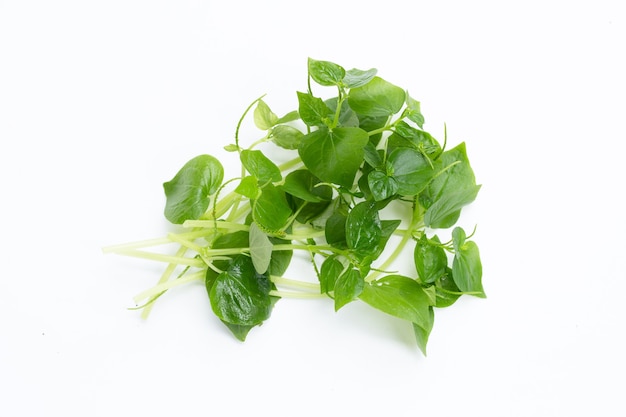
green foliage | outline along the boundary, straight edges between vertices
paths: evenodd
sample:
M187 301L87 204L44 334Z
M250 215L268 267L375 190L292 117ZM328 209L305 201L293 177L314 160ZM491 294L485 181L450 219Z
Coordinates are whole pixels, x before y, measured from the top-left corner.
M331 298L337 311L358 299L385 314L406 322L423 354L432 332L436 309L449 307L464 295L485 297L482 281L482 266L478 247L457 224L464 206L474 201L480 189L468 159L465 142L447 151L433 135L425 131L421 104L401 88L378 76L377 69L347 69L333 62L308 59L306 91L296 92L296 108L280 118L263 99L256 99L245 111L235 132L235 143L224 146L226 151L238 154L242 175L224 181L224 170L216 157L202 154L186 163L171 181L164 183L166 219L187 229L168 236L168 241L181 245L176 255L151 254L151 258L171 264L160 283L147 295L144 313L161 294L188 280L203 278L212 312L240 340L245 340L252 329L269 319L275 303L282 297ZM244 148L238 129L249 111L263 136ZM295 251L304 251L313 264L309 275L318 283L306 280L305 270L291 271L290 266ZM293 154L293 159L278 165L268 151L255 147L266 142ZM407 271L393 272L397 258L412 252L413 266ZM176 279L171 278L176 264L184 269ZM315 90L319 88L335 93L325 98ZM439 236L449 232L451 240L442 243ZM117 252L138 255L135 246L132 252L122 248Z
M166 218L173 223L180 224L187 220L199 219L207 210L211 197L221 185L224 173L221 163L211 155L200 155L187 162L178 172L173 179L163 184L165 194L167 199L164 213Z

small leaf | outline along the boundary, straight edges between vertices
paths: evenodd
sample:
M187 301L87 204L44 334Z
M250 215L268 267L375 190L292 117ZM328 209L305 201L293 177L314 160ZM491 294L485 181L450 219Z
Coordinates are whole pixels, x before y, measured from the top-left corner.
M372 254L377 248L382 236L382 228L380 219L374 202L364 201L354 206L348 215L345 226L346 234L346 240L348 247L352 249L358 254L363 256Z
M240 155L240 159L246 170L259 180L262 184L268 182L279 182L282 178L281 171L276 165L259 150L243 150Z
M336 210L326 221L324 230L327 243L334 247L341 249L347 247L346 240L346 226L347 214L340 210Z
M420 195L420 201L427 209L424 216L424 222L427 227L434 228L447 228L455 224L459 217L462 207L474 201L480 189L480 185L476 184L475 177L466 154L465 144L461 143L454 148L442 153L437 161L437 168L438 172L425 190Z
M243 196L253 200L259 197L261 190L259 189L258 182L257 178L253 176L245 176L240 182L234 191Z
M375 201L380 201L385 200L395 195L398 191L398 182L392 177L387 176L384 172L378 171L372 171L367 175L369 189Z
M418 276L421 282L429 284L434 282L438 279L445 275L448 261L445 251L442 247L437 244L441 243L436 235L430 241L424 234L416 243L414 250L414 260Z
M424 117L421 113L421 109L420 102L411 98L407 93L407 98L406 102L407 106L407 117L421 128L423 128L424 121Z
M435 281L435 287L436 293L435 306L438 308L443 308L448 307L455 303L460 296L460 291L454 282L451 269L447 267L444 275Z
M429 338L431 332L434 324L434 310L431 305L429 308L429 321L421 326L413 323L414 334L416 338L416 342L419 348L425 357L427 354L427 345Z
M335 306L335 311L338 311L341 307L358 298L358 297L362 292L365 284L363 278L357 269L348 269L341 275L340 275L335 284L334 292Z
M303 169L299 169L288 174L282 187L285 192L293 196L308 202L317 203L323 201L329 201L332 196L332 189L326 185L316 186L320 182L309 170Z
M308 60L308 70L309 74L314 81L323 86L329 86L338 85L345 76L345 69L339 65L328 61L321 61L310 58Z
M426 158L417 150L410 148L396 148L388 157L388 163L391 167L392 175L397 184L397 193L404 196L412 196L417 194L427 187L435 172Z
M300 118L299 114L297 110L293 110L278 119L276 124L282 124L294 121L300 119Z
M267 184L262 190L261 196L253 202L252 218L263 231L275 233L280 232L286 225L289 219L292 214L292 210L286 199L284 191L271 184Z
M263 100L259 100L256 107L253 115L254 117L254 122L257 127L262 130L268 130L272 128L278 121L278 116L274 113L273 113L269 107Z
M455 250L455 254L452 266L452 275L455 283L462 292L470 292L479 297L486 297L482 285L482 266L478 247L474 241L466 241L465 232L460 227L456 227L453 231L453 242Z
M320 293L324 294L334 291L335 287L335 283L344 270L344 265L340 262L333 256L332 256L325 259L321 266L320 271L319 279L320 283Z
M297 94L299 105L298 112L303 122L309 126L324 126L329 125L334 117L334 112L325 104L323 100L308 93L297 92Z
M197 220L207 211L210 201L210 196L215 193L221 184L224 173L221 163L215 158L209 155L201 155L192 159L185 164L172 180L163 184L166 197L165 216L169 221L175 224L182 224L185 220Z
M261 230L255 222L250 224L249 237L249 243L250 255L256 272L263 275L268 269L272 256L273 246L267 235Z
M270 137L275 144L285 149L292 150L296 149L299 147L301 140L304 135L301 131L293 127L286 125L277 125L272 129Z

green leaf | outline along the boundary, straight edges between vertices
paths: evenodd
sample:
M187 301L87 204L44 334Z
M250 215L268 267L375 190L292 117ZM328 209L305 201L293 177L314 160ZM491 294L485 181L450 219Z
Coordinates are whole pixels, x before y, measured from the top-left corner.
M324 230L327 243L336 248L342 249L347 247L346 240L346 228L347 214L342 210L336 210L326 221Z
M414 261L419 279L424 283L430 284L445 275L448 262L447 256L444 249L440 245L440 239L436 236L430 239L423 235L416 243L414 250Z
M321 61L310 58L308 60L308 70L309 74L314 81L323 86L329 86L338 85L343 79L345 75L345 69L339 65L328 61Z
M297 92L299 106L298 110L300 117L305 124L309 126L318 126L318 127L330 125L334 117L334 112L325 104L323 100L308 93Z
M336 128L331 131L325 128L321 128L306 135L302 140L299 150L299 154L306 167L317 177L324 182L334 183L348 188L352 188L355 176L363 160L364 148L368 141L368 136L366 132L359 128L344 127L346 128Z
M368 83L376 76L377 72L376 68L372 68L367 70L351 69L346 72L345 76L342 81L343 85L348 88L355 88L360 87Z
M329 201L332 197L332 190L328 185L315 186L321 182L308 170L304 169L299 169L288 174L282 187L285 192L293 196L308 202L317 203L323 201Z
M429 156L438 154L441 150L441 148L437 140L429 133L415 128L404 122L400 122L395 126L393 134L389 136L387 149L389 153L399 147L411 147Z
M215 158L209 155L200 155L187 162L178 172L173 179L163 184L166 197L165 216L169 221L175 224L182 224L185 220L197 220L207 211L210 201L210 196L215 193L221 184L224 173L221 163Z
M382 228L380 218L374 202L364 201L354 206L348 215L345 226L346 236L346 241L349 248L354 250L358 255L363 256L370 255L378 248L382 235Z
M386 173L379 171L372 171L367 175L369 189L375 201L380 201L385 200L395 195L399 191L398 182L393 177L389 177Z
M241 162L248 171L262 183L271 182L279 182L282 178L281 171L276 165L259 150L243 150L240 155Z
M435 307L440 308L448 307L455 303L460 296L460 291L453 280L452 271L448 266L444 275L435 281L435 288L436 292Z
M435 172L426 158L421 153L414 149L410 148L396 148L388 157L388 164L391 168L392 175L397 183L397 193L404 196L413 196L424 190L432 178Z
M289 266L293 255L293 250L273 250L271 257L270 263L267 271L267 275L272 276L281 276L285 273ZM269 239L273 245L286 244L290 244L290 241L274 237L270 237Z
M474 241L466 241L465 233L462 228L456 227L452 234L455 253L452 266L452 275L455 283L462 292L475 292L477 297L486 297L482 285L482 265L478 247Z
M466 154L465 143L461 144L450 150L442 153L437 162L439 172L420 196L420 203L427 208L424 217L424 222L427 227L434 228L447 228L453 226L459 218L462 207L474 201L480 189L480 185L476 185L474 174Z
M248 198L252 200L256 199L260 195L260 191L257 178L253 176L245 176L240 182L234 191L243 196Z
M272 128L270 137L273 142L277 145L285 149L292 150L297 149L300 145L301 140L304 135L301 131L293 127L286 125L278 125Z
M338 127L359 127L360 122L357 114L344 102L341 107L338 122ZM331 111L335 114L337 106L338 100L336 97L331 99L326 100L325 103Z
M430 316L429 305L429 298L420 285L414 279L399 275L390 275L366 284L359 298L371 306L379 310L396 317L413 323L425 329L429 327L432 321Z
M365 284L364 280L358 270L352 269L348 269L340 275L335 284L334 291L335 311L338 311L341 307L358 298L362 292Z
M325 294L332 292L335 288L335 284L339 277L345 269L344 265L340 262L333 256L332 256L325 259L321 266L320 271L319 277L320 285L320 293Z
M364 85L350 90L348 98L348 102L351 108L359 114L374 117L388 117L400 111L405 101L405 91L402 89L386 81L379 77L374 77L370 82Z
M272 301L270 295L271 284L268 277L257 273L250 258L240 254L232 263L227 270L218 275L210 291L210 301L213 312L222 320L228 323L236 325L251 326L259 325L271 315Z
M257 273L264 274L268 270L272 256L273 246L267 235L261 230L255 222L250 224L249 237L249 249L252 262Z
M300 118L299 114L297 110L294 110L290 112L279 118L276 124L281 124L291 122L300 119Z
M414 323L413 324L414 334L416 339L416 343L425 357L427 354L427 345L429 338L431 332L434 324L434 310L432 306L429 309L429 322L424 324L424 326L420 326Z
M424 121L424 117L421 113L421 107L420 102L412 98L407 94L407 98L406 102L407 106L406 113L407 117L421 128L423 128Z
M284 191L271 184L269 184L262 189L261 196L253 202L252 217L259 227L266 232L271 233L276 233L281 231L286 225L292 214L292 211L286 199Z
M274 113L273 113L269 107L263 100L259 100L253 114L254 118L254 122L257 127L262 130L267 130L271 129L274 125L278 123L278 116Z
M364 149L364 160L373 168L382 168L384 163L382 153L382 149L381 151L377 150L374 144L369 140Z

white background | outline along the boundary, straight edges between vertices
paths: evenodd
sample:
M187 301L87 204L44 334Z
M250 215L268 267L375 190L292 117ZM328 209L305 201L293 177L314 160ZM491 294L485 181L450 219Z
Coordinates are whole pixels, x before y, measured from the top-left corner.
M624 333L626 278L624 264L626 221L623 214L626 71L626 15L620 1L314 1L210 1L194 0L22 1L0 0L0 239L0 414L10 416L240 415L263 412L278 416L310 415L623 416L626 367ZM210 152L228 164L236 163L221 148L232 141L236 122L247 105L261 94L278 114L295 108L295 91L306 89L306 60L308 56L362 69L376 67L383 78L410 91L422 104L427 129L440 139L446 122L450 145L465 141L482 193L464 213L465 222L478 225L475 239L481 250L487 299L465 298L449 309L438 311L426 359L414 347L411 331L401 323L355 303L335 314L329 301L281 300L267 324L253 330L244 344L237 342L212 314L201 283L173 290L157 303L148 321L128 309L135 294L156 282L163 265L101 253L102 246L159 236L170 230L162 216L162 185L192 156Z

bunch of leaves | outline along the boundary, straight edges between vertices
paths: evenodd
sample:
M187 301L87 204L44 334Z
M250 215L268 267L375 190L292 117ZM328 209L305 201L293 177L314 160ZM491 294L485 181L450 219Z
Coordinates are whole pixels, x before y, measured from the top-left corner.
M405 321L412 327L418 347L424 352L433 326L435 309L452 306L461 295L484 296L479 248L457 223L463 207L474 201L479 190L463 142L449 150L425 130L419 102L405 90L379 77L376 69L350 70L332 62L308 59L307 91L297 91L297 108L279 117L261 97L249 104L236 127L234 142L223 147L237 156L241 166L241 175L225 180L222 162L212 155L199 155L188 161L164 187L166 199L165 218L184 229L165 238L109 247L107 251L165 262L167 266L158 284L135 298L146 317L155 300L175 286L198 280L204 281L212 311L240 340L245 340L250 330L268 320L277 301L284 297L329 297L337 311L357 299L387 314ZM311 263L311 280L287 278L294 252L302 252ZM250 112L257 128L265 134L247 147L242 146L239 136L241 124ZM276 164L269 153L258 149L263 143L271 143L294 154L291 160ZM174 242L179 246L174 256L147 251L148 246ZM413 260L408 271L390 271L400 256ZM312 86L331 94L325 98L313 92ZM447 229L450 240L443 242L437 236Z

